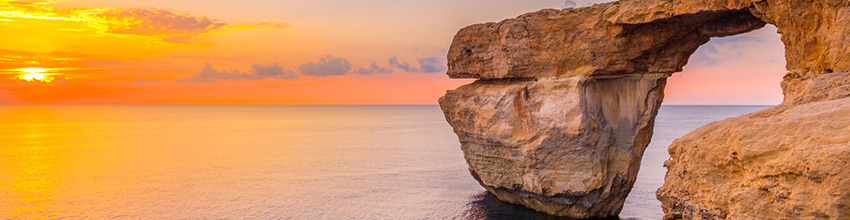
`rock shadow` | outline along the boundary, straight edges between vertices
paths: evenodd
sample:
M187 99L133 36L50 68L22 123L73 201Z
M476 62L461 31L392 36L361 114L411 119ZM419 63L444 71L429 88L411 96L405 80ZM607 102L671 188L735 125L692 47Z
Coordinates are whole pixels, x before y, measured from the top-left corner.
M571 218L553 216L524 207L525 206L516 205L500 201L497 197L487 191L483 191L470 197L467 209L462 216L457 217L454 219L481 220L518 220L523 219L546 220L575 220ZM620 218L608 218L606 219L598 219L601 220L620 220Z

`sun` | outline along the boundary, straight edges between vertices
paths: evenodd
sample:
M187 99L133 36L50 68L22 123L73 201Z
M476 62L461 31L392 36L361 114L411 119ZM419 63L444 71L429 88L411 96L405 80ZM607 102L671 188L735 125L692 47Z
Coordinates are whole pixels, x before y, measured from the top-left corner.
M17 71L21 71L26 73L21 76L21 79L29 81L45 81L45 77L51 74L47 73L44 73L51 69L45 68L22 68Z

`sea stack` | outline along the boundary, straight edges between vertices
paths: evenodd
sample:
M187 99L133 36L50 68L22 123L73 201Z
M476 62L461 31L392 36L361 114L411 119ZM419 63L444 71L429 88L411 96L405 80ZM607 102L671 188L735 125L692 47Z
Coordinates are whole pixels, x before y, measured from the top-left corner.
M667 77L680 71L697 48L712 38L741 34L771 24L777 27L785 44L788 73L783 82L786 98L782 105L757 113L710 124L676 141L670 148L672 159L666 163L669 169L665 185L658 193L668 219L713 219L806 218L810 216L838 219L850 217L849 165L850 89L847 72L850 66L850 2L829 0L625 0L586 7L559 10L547 9L494 23L477 24L464 28L455 36L448 55L449 77L479 79L473 83L448 92L439 101L444 114L458 136L471 173L479 183L501 200L521 205L553 215L581 218L617 216L635 181L643 153L651 138L655 117L662 100ZM736 202L726 202L734 192L743 192ZM733 164L743 158L749 160L744 164ZM815 118L829 123L811 123ZM774 180L783 181L772 185L766 183Z

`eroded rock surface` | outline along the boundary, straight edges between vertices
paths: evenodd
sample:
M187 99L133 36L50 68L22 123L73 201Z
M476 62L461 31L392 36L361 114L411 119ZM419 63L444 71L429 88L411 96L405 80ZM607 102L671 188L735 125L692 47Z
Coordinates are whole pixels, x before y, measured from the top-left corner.
M693 52L712 37L727 36L746 32L763 27L764 23L749 12L746 8L715 13L707 13L679 16L675 19L661 19L639 24L616 24L608 20L619 15L619 5L608 3L585 8L560 10L548 9L522 15L514 19L509 19L496 23L477 24L461 29L454 39L448 55L449 76L455 78L501 79L508 78L534 78L659 73L670 74L681 70Z
M625 198L634 182L640 159L651 137L653 122L659 106L666 75L634 75L612 79L577 77L553 80L549 79L508 81L502 80L482 80L449 92L440 101L447 118L451 119L455 131L458 135L471 173L484 186L501 200L524 205L551 214L582 217L618 215Z
M850 73L833 73L810 79L785 90L795 94L786 94L786 101L781 105L758 112L712 123L696 130L673 142L669 148L671 159L664 163L668 170L664 186L656 192L669 219L850 219L850 89ZM800 99L803 95L811 98Z
M459 30L448 53L449 76L455 78L478 78L476 82L448 92L440 101L440 105L459 138L471 172L482 185L501 200L523 205L549 214L581 218L617 216L635 180L643 153L650 140L655 116L662 99L666 78L682 69L691 54L711 38L740 34L771 24L776 25L786 47L789 73L783 83L786 94L786 109L825 98L845 96L846 86L823 93L824 84L820 81L841 82L847 78L820 78L824 74L850 71L850 8L846 0L625 0L584 8L559 10L547 9L498 22L473 25ZM667 210L670 217L688 217L693 215L677 214L673 208ZM824 107L842 107L835 103ZM687 201L670 199L673 203Z

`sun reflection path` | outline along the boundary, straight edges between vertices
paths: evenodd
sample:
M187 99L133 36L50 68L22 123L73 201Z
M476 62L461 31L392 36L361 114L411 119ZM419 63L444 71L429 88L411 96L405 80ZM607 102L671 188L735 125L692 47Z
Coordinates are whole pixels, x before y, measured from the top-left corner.
M35 120L22 126L17 126L13 133L17 138L13 139L5 138L0 134L0 140L4 140L8 146L0 148L0 155L15 155L0 160L0 177L0 185L4 186L0 190L0 204L4 203L10 208L0 210L0 216L21 216L27 218L40 218L50 216L54 211L57 180L56 175L57 171L56 162L59 153L44 136L48 132L42 120L49 120L51 114L41 114L40 117L34 117L31 113L24 116ZM5 114L9 117L22 116ZM43 111L36 111L40 113L46 113Z

